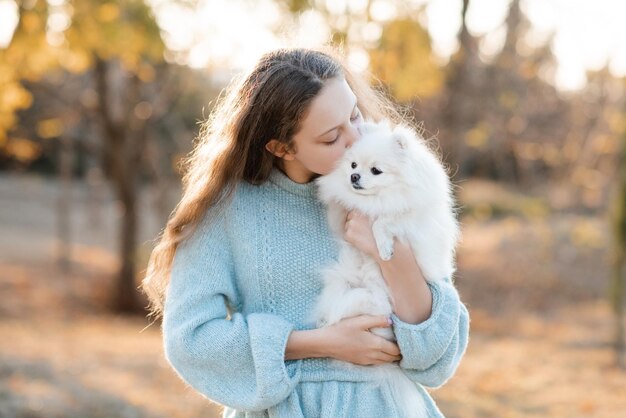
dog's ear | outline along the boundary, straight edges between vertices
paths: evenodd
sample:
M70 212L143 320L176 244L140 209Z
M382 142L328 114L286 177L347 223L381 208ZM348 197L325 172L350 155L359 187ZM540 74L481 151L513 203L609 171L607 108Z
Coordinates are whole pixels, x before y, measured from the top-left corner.
M403 125L397 125L393 130L392 136L394 141L400 148L404 150L408 147L409 141L414 140L415 136L414 132L408 127Z
M374 133L387 133L392 131L392 127L391 122L387 119L383 119L377 122L370 120L365 120L358 128L361 135L369 134Z
M367 134L372 132L377 129L378 125L374 122L367 120L366 119L358 128L358 129L361 135Z

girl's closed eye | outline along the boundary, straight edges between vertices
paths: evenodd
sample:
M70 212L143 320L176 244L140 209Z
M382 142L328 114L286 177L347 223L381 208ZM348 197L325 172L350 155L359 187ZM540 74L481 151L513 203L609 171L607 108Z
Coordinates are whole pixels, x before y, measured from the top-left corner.
M333 141L324 142L325 145L331 145L337 142L340 137L340 134L338 134L337 137L332 140Z
M353 122L357 121L361 116L361 114L360 109L357 108L356 114L350 117L350 121ZM329 145L331 145L337 142L341 135L340 132L332 141L324 142L324 144Z

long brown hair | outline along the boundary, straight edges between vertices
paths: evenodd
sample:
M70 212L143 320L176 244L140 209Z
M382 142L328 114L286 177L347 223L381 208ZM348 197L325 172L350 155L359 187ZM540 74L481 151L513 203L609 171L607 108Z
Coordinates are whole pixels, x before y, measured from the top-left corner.
M292 137L296 134L313 98L318 94L328 79L344 77L357 97L360 110L366 119L378 120L386 118L394 122L407 122L395 105L380 92L373 89L367 81L350 72L339 50L327 47L316 49L290 48L272 51L262 56L251 71L233 79L202 126L192 151L181 163L183 171L183 195L157 239L157 244L151 254L142 287L150 301L150 314L156 318L162 315L172 261L178 244L190 234L210 207L217 206L230 197L240 179L257 185L266 181L273 166L282 160L266 150L265 145L272 138L293 148Z

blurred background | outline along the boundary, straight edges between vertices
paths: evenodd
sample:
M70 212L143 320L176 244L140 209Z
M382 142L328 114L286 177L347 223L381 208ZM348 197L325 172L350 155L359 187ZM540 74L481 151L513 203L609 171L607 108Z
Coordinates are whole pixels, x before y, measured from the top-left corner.
M373 73L372 83L395 98L421 124L427 137L435 137L453 178L462 212L463 240L459 248L456 285L472 316L470 343L456 374L442 389L430 391L446 417L619 417L626 411L626 371L624 367L624 263L626 235L626 97L626 3L607 0L249 0L47 0L0 0L0 294L0 417L218 417L220 409L183 384L163 359L159 323L148 326L145 299L137 290L156 237L180 197L178 162L189 150L202 122L224 85L266 51L283 46L313 46L328 42L341 45L353 69Z

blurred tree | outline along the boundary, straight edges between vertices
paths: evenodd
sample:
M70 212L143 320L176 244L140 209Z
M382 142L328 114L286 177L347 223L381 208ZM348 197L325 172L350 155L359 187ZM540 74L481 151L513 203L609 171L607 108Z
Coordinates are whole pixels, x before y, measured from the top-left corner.
M483 39L472 36L464 22L459 32L459 51L453 55L447 68L446 91L440 103L443 115L441 120L443 145L450 152L452 161L458 164L460 177L482 176L528 186L536 183L558 168L558 148L566 137L569 120L569 107L567 102L560 97L555 87L540 77L540 72L554 68L554 57L550 47L551 37L539 45L529 46L527 41L530 24L520 7L520 0L512 0L504 26L506 33L502 49L490 58L482 56L478 46ZM462 12L463 22L471 1L464 0Z
M141 0L108 1L98 0L76 0L57 3L36 0L19 2L19 22L10 44L0 57L0 66L14 69L2 81L13 87L12 103L0 105L2 124L0 131L5 139L7 129L14 124L14 119L5 108L13 111L31 104L25 89L17 84L17 80L36 81L43 76L59 78L60 70L76 74L85 74L84 82L90 87L83 86L81 96L63 97L63 88L53 93L60 102L76 109L85 109L84 102L88 102L94 112L82 114L92 118L99 127L102 140L102 164L120 202L121 218L119 234L121 263L114 301L120 311L133 311L139 308L135 277L136 263L137 210L138 184L142 156L148 136L148 121L166 112L173 90L165 88L156 93L148 88L158 75L168 74L161 65L164 48L159 29L148 6ZM55 122L41 125L42 136L66 138L67 127L60 108ZM93 92L85 97L84 92Z
M375 47L369 49L370 63L370 69L389 89L394 98L401 102L407 102L417 98L424 99L432 97L440 92L443 82L443 74L433 59L430 36L420 23L414 19L406 17L390 21L383 26L382 35Z
M356 53L358 62L362 60L369 64L368 72L374 77L373 84L381 84L395 100L404 104L417 100L425 100L440 93L444 83L442 70L436 63L432 52L430 35L419 22L419 17L424 11L424 6L395 0L385 2L394 10L394 17L390 20L386 17L382 19L371 12L375 1L371 0L360 2L340 2L334 3L324 0L277 0L277 4L282 5L287 20L297 23L304 12L316 13L323 19L330 34L330 42L341 49L346 56ZM282 29L284 21L277 28Z
M623 96L624 88L623 81L615 78L609 70L608 64L596 71L587 71L587 84L579 93L569 98L571 113L563 146L563 156L559 176L563 182L568 184L574 200L590 210L606 207L610 199L612 179L619 176L621 138L626 127L626 116L623 111L625 100Z
M47 5L43 2L36 2L30 10L26 10L20 3L20 10L18 24L11 43L6 49L0 49L0 152L25 161L35 158L39 150L37 146L30 140L22 137L9 138L7 132L17 124L16 113L19 109L25 109L32 105L32 96L28 90L23 87L20 80L37 81L51 67L55 66L56 60L49 50L45 36L45 28L47 16Z
M444 135L441 139L443 145L449 153L451 160L460 165L460 172L462 176L467 175L466 165L462 164L468 153L468 145L464 139L465 133L469 131L471 127L476 126L478 107L473 99L480 83L479 77L482 73L482 67L478 55L478 42L470 33L467 26L467 14L471 0L463 0L461 12L461 24L458 34L459 49L451 58L446 70L446 92L442 105L444 109L442 117L442 123L446 128L447 135Z
M299 19L304 12L311 11L320 15L326 24L330 33L330 37L329 41L336 46L341 46L347 52L351 45L356 45L355 40L348 40L350 34L355 26L362 24L363 19L367 17L362 11L369 7L371 0L366 0L366 2L361 4L361 12L353 8L349 2L341 2L331 3L325 0L276 0L276 4L282 7L283 11L283 19L277 28L281 27L287 21L296 26L299 24Z
M626 290L624 275L624 269L626 262L626 129L624 129L621 140L621 149L619 161L619 173L616 178L617 182L617 194L613 202L612 220L613 226L613 243L612 260L613 264L611 285L609 289L609 296L614 315L615 327L613 343L616 355L616 362L621 368L626 369L626 346L624 324L624 294Z

